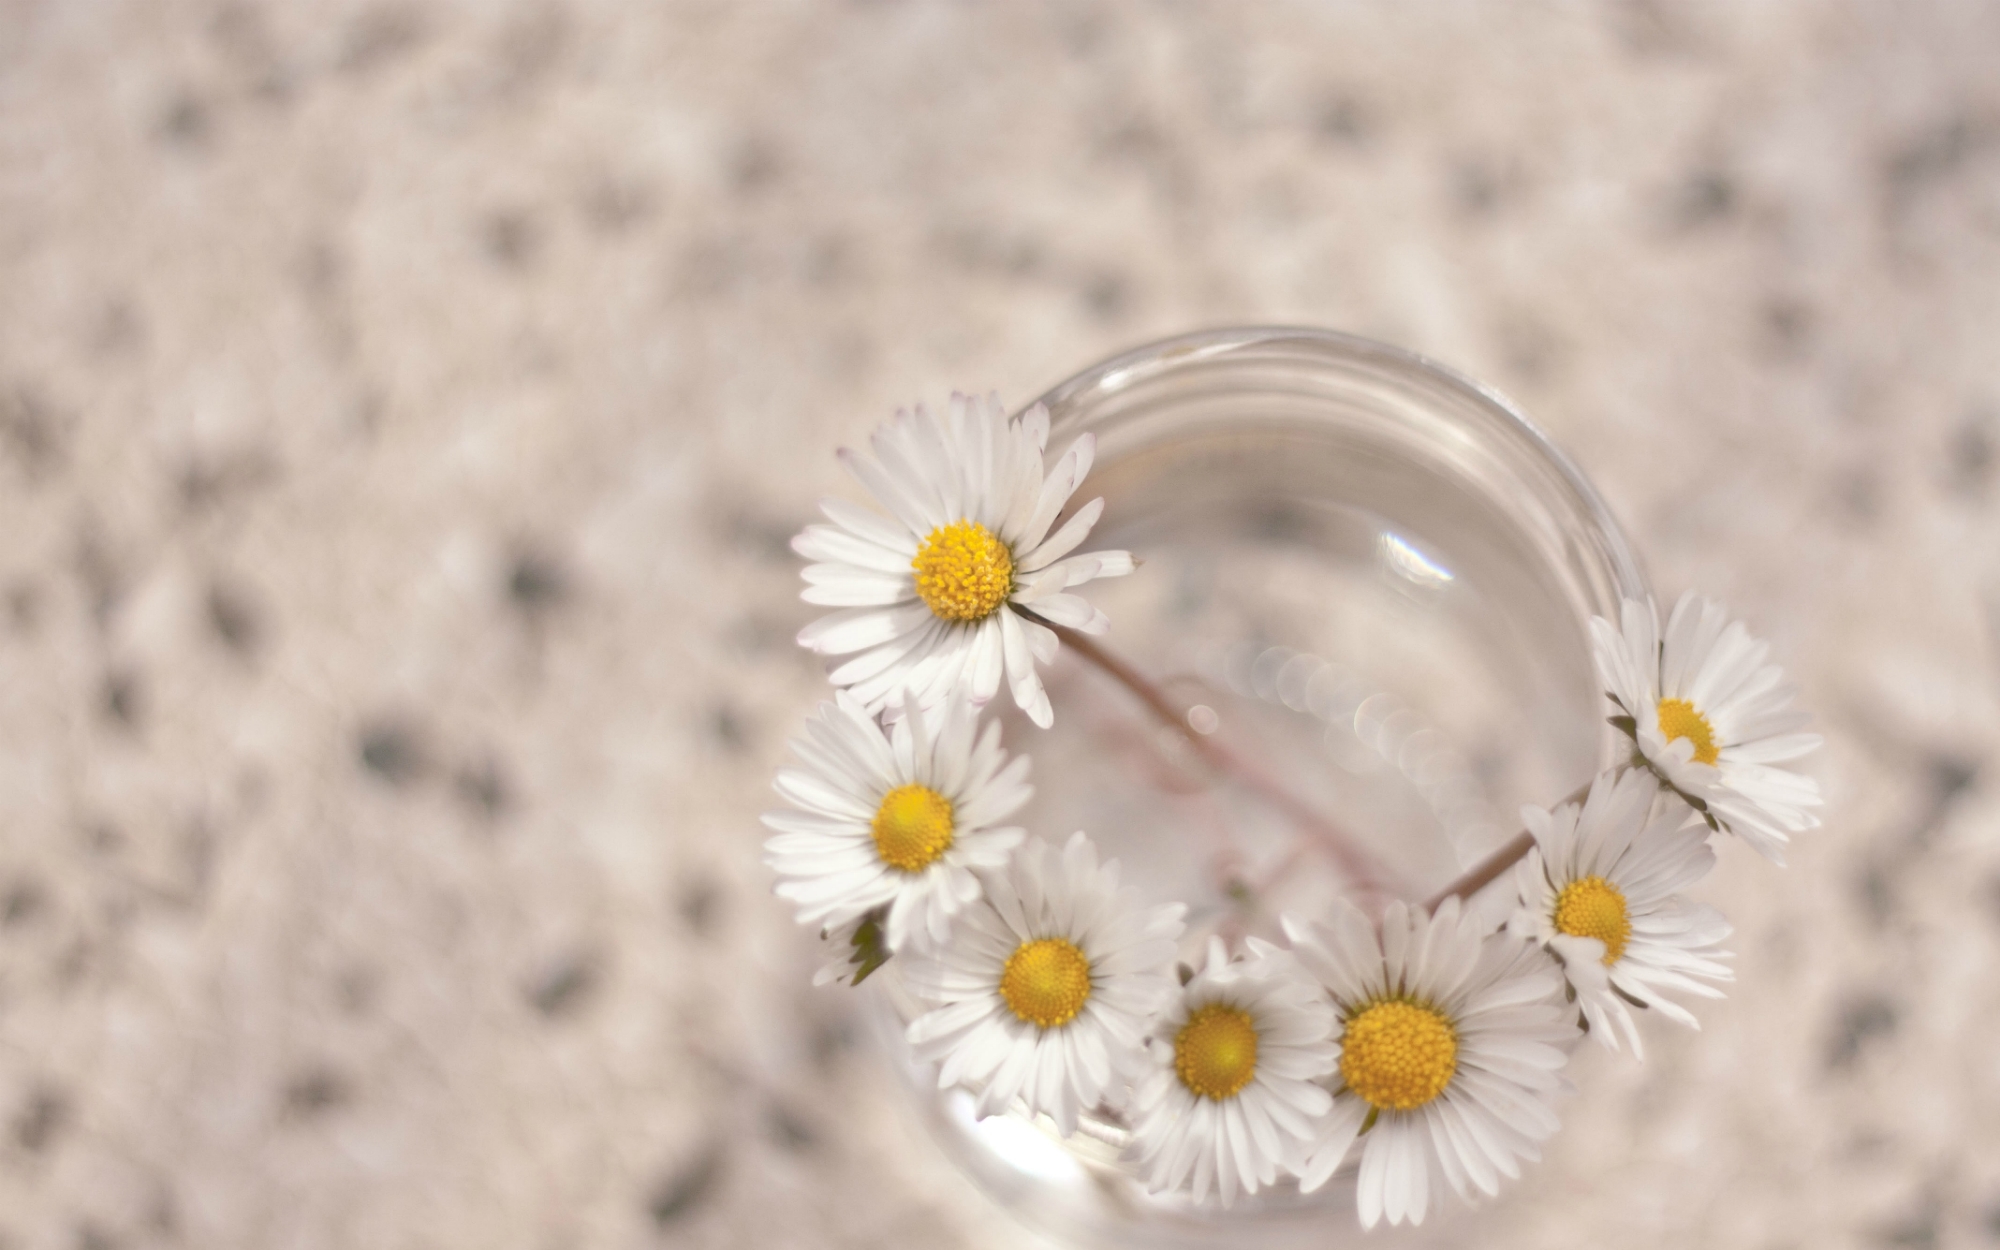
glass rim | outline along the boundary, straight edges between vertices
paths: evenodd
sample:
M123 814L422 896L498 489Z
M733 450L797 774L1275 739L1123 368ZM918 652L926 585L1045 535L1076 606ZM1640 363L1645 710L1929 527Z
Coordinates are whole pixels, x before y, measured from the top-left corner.
M1292 345L1326 355L1395 366L1420 383L1466 399L1492 416L1526 449L1551 469L1580 517L1594 532L1610 578L1623 598L1641 598L1650 594L1645 570L1616 515L1572 459L1505 392L1423 354L1355 334L1318 327L1280 324L1220 327L1173 335L1130 348L1084 368L1041 394L1027 406L1044 405L1050 410L1057 430L1064 425L1063 415L1096 394L1108 397L1192 363L1219 361L1239 353L1275 346Z

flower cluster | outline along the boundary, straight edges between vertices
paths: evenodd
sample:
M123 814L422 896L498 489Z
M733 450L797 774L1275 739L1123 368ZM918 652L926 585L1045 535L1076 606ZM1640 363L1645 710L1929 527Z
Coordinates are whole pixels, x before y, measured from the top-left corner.
M1639 1011L1695 1026L1680 997L1716 995L1729 978L1725 920L1683 894L1716 863L1711 838L1731 834L1776 861L1790 835L1816 825L1817 786L1789 765L1816 747L1766 649L1712 602L1685 596L1661 631L1653 604L1625 601L1619 622L1592 622L1598 676L1632 752L1555 810L1523 809L1527 840L1512 879L1517 907L1501 930L1482 925L1454 888L1429 909L1395 901L1377 918L1343 902L1327 917L1282 917L1283 945L1247 936L1238 950L1210 935L1196 965L1181 962L1185 907L1142 899L1080 831L1058 847L1004 823L1030 799L1027 756L1009 757L982 709L1006 677L1014 702L1039 726L1054 720L1037 668L1056 657L1062 630L1103 634L1108 620L1071 588L1136 567L1123 550L1076 554L1103 512L1103 500L1068 507L1092 460L1089 434L1046 467L1047 412L1008 418L996 401L954 397L944 414L907 410L873 436L873 456L841 455L889 517L833 500L793 544L807 559L805 600L839 609L804 629L799 643L830 658L834 696L809 717L775 786L789 806L764 816L777 891L832 948L819 980L859 984L890 958L924 1010L907 1025L907 1042L946 1087L970 1089L980 1113L1044 1116L1066 1137L1086 1114L1128 1131L1127 1161L1150 1188L1226 1205L1285 1179L1310 1192L1352 1163L1362 1224L1420 1222L1447 1188L1469 1202L1498 1191L1556 1130L1564 1066L1582 1033L1640 1055Z

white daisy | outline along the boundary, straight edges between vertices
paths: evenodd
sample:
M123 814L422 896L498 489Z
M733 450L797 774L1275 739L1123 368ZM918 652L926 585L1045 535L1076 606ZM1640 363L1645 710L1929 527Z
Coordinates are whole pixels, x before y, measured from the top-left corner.
M941 1061L939 1088L966 1084L980 1089L979 1115L994 1114L1021 1098L1032 1113L1048 1114L1066 1136L1075 1131L1078 1112L1098 1105L1121 1077L1130 1077L1152 1017L1175 992L1172 971L1185 908L1181 903L1146 908L1135 890L1119 890L1117 861L1099 866L1093 843L1079 831L1060 853L1037 838L1015 853L1007 870L986 875L984 897L956 919L950 939L931 956L911 963L904 983L939 1006L911 1022L906 1036L922 1060Z
M1734 979L1717 944L1732 930L1720 913L1674 894L1707 874L1715 860L1706 828L1676 796L1662 792L1651 774L1635 769L1598 775L1581 807L1571 802L1552 812L1526 806L1521 817L1536 844L1516 870L1520 908L1510 922L1509 931L1547 947L1558 957L1592 1031L1605 1045L1617 1050L1621 1031L1637 1057L1644 1053L1629 1003L1654 1010L1691 1027L1699 1027L1691 1013L1662 996L1668 990L1719 998L1722 992L1702 982Z
M833 525L811 524L793 540L794 551L814 562L804 570L806 602L842 608L803 629L798 643L823 655L846 657L829 677L878 712L910 691L927 707L963 687L981 705L997 691L1004 670L1016 703L1041 727L1052 724L1052 711L1035 666L1053 660L1059 641L1043 620L1097 635L1109 627L1103 614L1069 589L1094 579L1130 573L1135 561L1124 550L1073 555L1103 511L1101 498L1085 504L1051 535L1051 526L1089 470L1095 436L1083 434L1046 475L1043 458L1050 418L1040 404L1015 421L1006 417L995 396L981 401L955 394L941 419L921 407L902 411L872 436L873 458L842 449L841 460L894 519L833 499L820 506Z
M1240 1190L1251 1194L1276 1180L1279 1167L1313 1135L1316 1120L1332 1105L1328 1092L1313 1081L1331 1071L1336 1053L1329 1039L1334 1017L1320 989L1287 952L1254 938L1248 939L1249 958L1230 962L1221 938L1211 938L1206 967L1192 977L1158 1025L1146 1052L1152 1071L1139 1085L1134 1098L1134 1144L1150 1187L1155 1191L1189 1186L1197 1203L1214 1187L1227 1208Z
M951 917L980 895L974 869L998 868L1024 836L1020 829L994 827L1030 799L1025 755L1007 763L996 722L977 735L977 713L960 698L927 713L903 717L887 734L858 700L841 690L833 703L823 703L791 744L803 767L779 770L774 786L796 809L766 813L761 820L777 834L766 841L766 862L781 878L775 893L799 906L797 919L837 935L872 910L886 906L886 949L902 950L914 934L939 942L948 934Z
M1451 898L1432 917L1399 901L1389 906L1379 934L1354 906L1343 902L1330 928L1284 918L1284 926L1303 964L1326 985L1337 1012L1338 1083L1331 1112L1295 1166L1304 1192L1324 1185L1360 1138L1362 1146L1357 1199L1361 1224L1421 1222L1429 1208L1438 1173L1463 1198L1497 1192L1499 1176L1518 1177L1518 1159L1539 1159L1538 1145L1558 1128L1552 1097L1567 1084L1559 1074L1577 1030L1561 1003L1561 981L1551 960L1531 944L1503 935L1483 939L1478 921Z
M1792 707L1794 693L1777 666L1764 663L1769 645L1752 638L1740 622L1729 621L1721 605L1688 593L1677 602L1662 637L1655 604L1627 600L1621 605L1622 630L1599 617L1591 625L1598 675L1609 697L1624 714L1618 726L1634 738L1639 757L1715 826L1732 832L1769 859L1781 864L1788 834L1816 827L1820 794L1815 780L1778 765L1799 759L1821 745L1819 735L1801 732L1807 717Z

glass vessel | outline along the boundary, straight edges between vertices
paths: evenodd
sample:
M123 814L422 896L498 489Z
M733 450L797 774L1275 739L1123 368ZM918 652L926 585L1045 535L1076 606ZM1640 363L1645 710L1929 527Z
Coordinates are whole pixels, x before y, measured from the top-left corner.
M1514 835L1522 803L1552 806L1611 762L1619 749L1592 673L1587 621L1648 590L1625 537L1585 478L1506 398L1412 353L1347 335L1307 328L1215 330L1154 343L1095 365L1048 392L1051 459L1083 432L1096 434L1097 460L1078 497L1107 499L1089 548L1128 548L1145 561L1136 575L1085 589L1112 620L1105 646L1156 683L1193 732L1224 747L1242 769L1217 769L1122 686L1066 649L1047 673L1057 724L1041 732L1009 709L1008 746L1032 754L1036 798L1019 823L1054 842L1084 828L1151 901L1189 904L1183 957L1193 962L1208 935L1276 937L1281 912L1320 916L1355 887L1311 827L1321 817L1363 843L1389 871L1388 893L1421 901ZM1353 1162L1320 1192L1302 1196L1288 1180L1225 1211L1147 1192L1121 1151L1126 1133L1114 1113L1095 1116L1070 1140L1022 1116L973 1120L969 1095L936 1091L933 1071L912 1061L900 1031L916 1006L900 990L892 960L877 998L882 1035L938 1143L1004 1207L1067 1244L1114 1247L1322 1246L1360 1237L1353 1199ZM1420 1229L1369 1233L1371 1244L1453 1243L1475 1218L1451 1197ZM1473 901L1499 920L1511 904L1510 875Z

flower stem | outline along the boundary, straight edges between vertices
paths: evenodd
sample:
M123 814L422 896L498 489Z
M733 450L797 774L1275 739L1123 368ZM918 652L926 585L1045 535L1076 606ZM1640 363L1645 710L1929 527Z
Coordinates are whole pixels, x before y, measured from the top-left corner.
M1466 900L1492 882L1525 857L1534 844L1533 836L1524 830L1450 883L1426 901L1424 907L1427 912L1433 912L1447 900L1454 897ZM1551 807L1583 802L1589 793L1590 784L1586 783Z
M1300 829L1315 839L1330 854L1346 877L1365 892L1379 896L1386 893L1391 874L1343 829L1296 795L1258 765L1215 738L1193 730L1187 719L1187 710L1127 662L1108 651L1092 638L1071 628L1044 621L1072 652L1126 688L1164 725L1177 732L1193 752L1218 773L1233 777L1291 820Z
M1423 903L1425 911L1432 913L1447 900L1454 897L1467 899L1495 880L1523 858L1534 844L1532 834L1522 831Z

